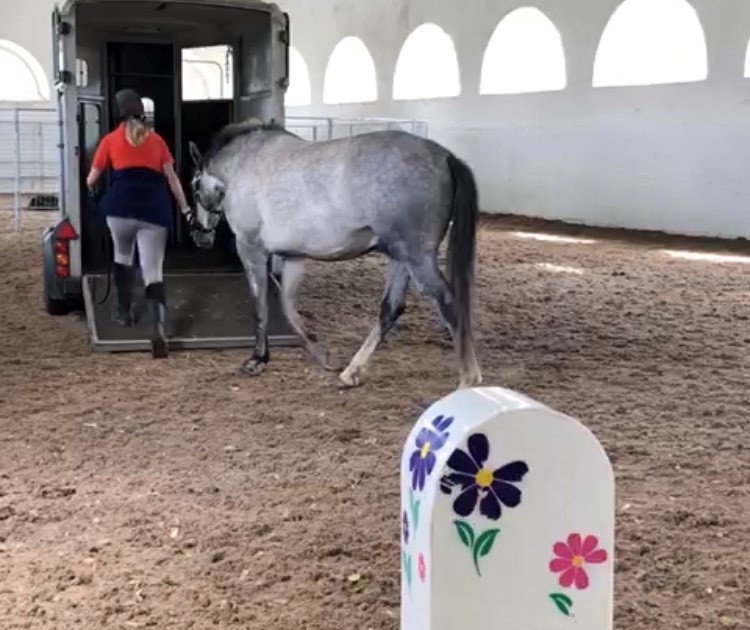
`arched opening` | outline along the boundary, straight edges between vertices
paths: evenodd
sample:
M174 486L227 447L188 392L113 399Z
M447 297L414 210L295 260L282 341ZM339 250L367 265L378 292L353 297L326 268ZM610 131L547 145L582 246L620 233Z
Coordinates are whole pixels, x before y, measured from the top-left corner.
M524 7L512 11L498 24L489 41L483 57L480 84L480 94L511 94L563 90L566 85L566 64L562 38L559 31L549 18L539 9L531 7Z
M367 47L360 38L352 36L347 36L338 43L331 54L325 71L323 101L327 104L337 104L373 102L377 100L377 83L375 63Z
M309 71L307 64L304 58L298 50L290 45L289 54L289 86L285 94L285 104L287 107L300 106L307 106L311 104L311 83Z
M35 57L24 48L10 41L0 39L0 76L2 76L2 82L0 86L0 101L22 102L47 101L50 97L50 88L48 79L44 70Z
M706 79L708 74L707 48L703 29L696 11L687 0L625 0L612 15L601 37L594 64L593 87L650 85L701 81Z
M394 72L393 95L394 100L410 100L453 97L460 95L461 89L458 59L452 38L440 27L430 22L419 26L408 36L400 51Z

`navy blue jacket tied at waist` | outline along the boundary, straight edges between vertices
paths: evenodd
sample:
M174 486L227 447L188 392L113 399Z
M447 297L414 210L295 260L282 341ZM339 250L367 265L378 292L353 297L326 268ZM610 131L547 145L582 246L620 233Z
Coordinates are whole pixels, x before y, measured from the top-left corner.
M112 171L108 188L100 203L100 212L106 217L114 217L135 219L169 228L172 224L172 203L166 179L163 173L142 167L132 167Z

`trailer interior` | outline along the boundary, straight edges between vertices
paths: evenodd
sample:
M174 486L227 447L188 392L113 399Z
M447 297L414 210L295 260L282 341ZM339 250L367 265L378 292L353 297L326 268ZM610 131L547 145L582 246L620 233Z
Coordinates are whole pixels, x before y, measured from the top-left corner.
M216 0L213 5L190 0L161 2L154 0L78 0L73 7L75 35L80 208L81 266L93 348L111 351L145 349L145 337L139 329L119 330L108 321L107 302L100 305L96 301L106 290L111 254L109 230L96 211L96 201L86 195L85 179L99 139L118 124L114 93L125 88L135 89L142 97L150 124L165 140L175 156L177 170L189 199L193 167L188 148L190 140L205 150L215 132L228 123L252 117L283 122L283 93L288 65L288 19L284 25L265 3L252 0ZM172 347L233 347L251 345L254 315L229 227L222 221L213 249L200 249L194 244L184 219L176 208L165 263L168 291L176 292L171 301L179 312L172 314L178 328ZM271 340L284 345L297 344L277 306L272 303L272 315L281 329L271 332ZM201 312L206 311L206 300L215 304L206 315L210 322L200 322ZM229 300L222 292L235 296ZM210 282L202 280L209 273ZM224 330L217 336L217 326Z
M132 88L141 94L154 128L165 140L175 156L177 171L188 192L193 169L187 146L190 140L206 148L213 133L229 122L254 116L267 119L273 106L271 13L261 4L258 10L193 3L128 1L122 0L78 4L75 19L77 56L76 75L79 96L80 156L80 184L85 192L85 178L99 138L117 124L114 95L119 89ZM165 268L187 270L237 270L239 265L227 226L223 224L214 249L202 250L195 247L180 214L176 212ZM90 207L82 212L82 232L88 241L82 248L84 273L104 272L107 264L106 229Z

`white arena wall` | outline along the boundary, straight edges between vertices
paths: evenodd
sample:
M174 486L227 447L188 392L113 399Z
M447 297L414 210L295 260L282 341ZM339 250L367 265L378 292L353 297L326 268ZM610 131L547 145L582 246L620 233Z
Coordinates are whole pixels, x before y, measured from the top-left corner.
M750 238L750 128L747 123L750 85L745 69L750 27L750 4L742 0L578 0L572 3L542 0L527 5L514 1L381 0L377 3L352 0L290 0L283 5L292 18L293 65L288 114L297 116L422 118L429 123L429 136L453 149L474 168L480 186L482 211L526 215L602 226L657 230L691 235ZM20 45L35 57L50 76L49 0L32 0L2 11L0 37ZM436 26L423 28L404 46L411 33L426 23ZM495 28L507 17L495 39Z

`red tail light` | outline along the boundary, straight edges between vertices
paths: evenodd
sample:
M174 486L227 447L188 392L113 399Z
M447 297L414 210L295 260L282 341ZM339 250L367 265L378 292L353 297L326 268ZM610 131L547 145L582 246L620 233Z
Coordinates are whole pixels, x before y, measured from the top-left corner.
M55 227L55 239L54 243L55 259L55 273L57 277L64 278L70 277L69 240L75 240L79 237L68 219L64 219Z
M55 238L59 241L77 240L78 236L77 233L68 219L63 219L57 226L55 230Z

